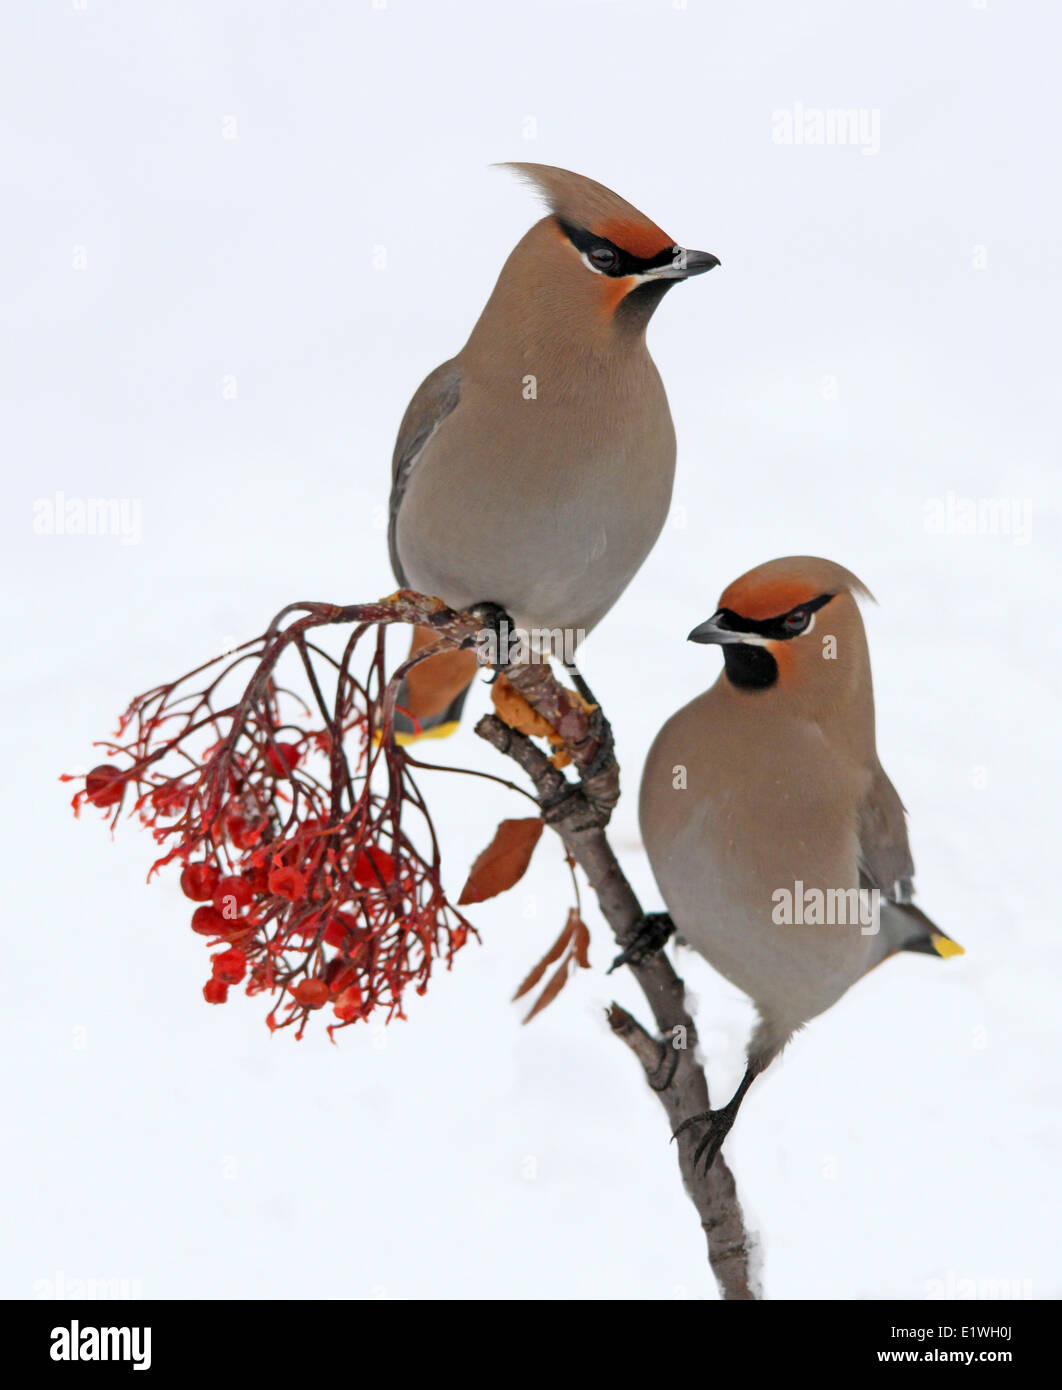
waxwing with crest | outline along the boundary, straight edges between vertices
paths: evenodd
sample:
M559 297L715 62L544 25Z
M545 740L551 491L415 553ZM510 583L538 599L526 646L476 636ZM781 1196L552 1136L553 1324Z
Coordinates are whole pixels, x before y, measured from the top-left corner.
M720 645L725 668L711 688L669 718L648 753L640 793L640 825L653 872L677 934L752 999L759 1014L742 1083L729 1104L692 1122L706 1125L696 1154L710 1166L751 1084L805 1022L824 1012L876 964L902 949L946 957L963 952L913 904L913 866L901 800L877 759L870 658L857 599L871 595L851 572L825 559L802 556L774 560L749 571L723 591L716 613L689 633L690 642Z
M507 616L541 648L535 633L550 633L549 647L570 653L611 608L648 555L669 512L675 461L675 437L664 387L645 344L646 325L667 288L720 264L711 254L686 250L623 198L590 179L549 165L509 164L544 196L550 212L530 229L513 250L469 339L458 355L431 372L412 399L401 425L393 460L389 537L392 565L399 582L464 610L479 605ZM477 663L473 652L443 652L412 667L398 701L397 740L453 731ZM414 629L413 653L433 641L430 630Z

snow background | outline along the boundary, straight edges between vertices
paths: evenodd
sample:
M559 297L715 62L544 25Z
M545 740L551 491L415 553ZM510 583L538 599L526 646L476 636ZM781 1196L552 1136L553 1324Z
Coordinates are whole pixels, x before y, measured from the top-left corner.
M392 588L382 525L396 425L420 378L462 344L510 247L540 212L527 190L490 162L528 158L581 170L617 189L686 244L718 253L724 268L669 295L649 330L680 438L674 517L643 572L584 649L583 668L614 720L628 793L614 821L615 844L648 909L659 904L637 836L634 793L647 744L665 716L716 677L719 655L683 641L731 578L775 554L819 552L855 568L882 604L868 612L883 761L909 807L921 903L969 952L962 960L894 959L811 1025L754 1091L727 1146L773 1298L925 1297L937 1281L993 1279L1035 1298L1058 1296L1058 932L1041 873L1058 855L1058 353L1060 226L1056 166L1058 13L1045 3L762 4L385 4L55 3L7 9L0 65L2 392L5 587L6 965L2 974L5 1296L44 1294L58 1279L127 1278L147 1296L715 1298L699 1228L680 1186L661 1111L602 1017L612 997L646 1014L631 980L603 977L612 946L595 913L591 971L526 1030L508 995L558 931L571 895L556 845L546 838L519 888L474 912L482 934L400 1026L269 1038L261 1000L204 1005L207 954L173 878L143 886L153 844L131 823L111 842L94 813L75 823L57 773L97 762L91 750L131 695L256 632L289 599L368 600ZM739 1075L750 1007L697 956L679 961L696 999L714 1097L724 1099ZM455 890L498 819L524 807L500 789L439 776L433 801ZM771 113L797 103L879 112L881 152L774 144ZM33 503L55 494L140 500L141 540L33 534ZM948 494L1029 501L1032 539L927 533L925 505ZM439 751L503 772L470 732Z

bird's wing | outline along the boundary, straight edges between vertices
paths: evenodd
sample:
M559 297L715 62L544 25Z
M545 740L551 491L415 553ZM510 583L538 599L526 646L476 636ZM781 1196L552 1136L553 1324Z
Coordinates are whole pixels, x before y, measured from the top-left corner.
M872 953L872 964L895 949L947 956L963 952L914 902L914 866L907 833L905 809L890 779L879 766L859 812L860 878L862 887L880 890L882 897L878 950Z
M405 585L407 581L397 551L397 518L408 481L427 442L458 403L460 396L460 369L455 359L438 366L422 383L412 398L401 422L393 456L389 519L388 542L392 566L399 583Z
M909 844L904 807L893 785L879 765L870 788L860 808L858 824L861 876L867 880L867 886L877 888L888 901L903 904L909 902L913 895L914 866Z

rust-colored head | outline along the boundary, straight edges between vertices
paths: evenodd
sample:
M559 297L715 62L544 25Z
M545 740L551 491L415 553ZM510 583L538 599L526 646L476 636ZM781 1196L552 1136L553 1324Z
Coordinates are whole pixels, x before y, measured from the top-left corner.
M720 262L713 254L684 250L655 223L623 198L591 179L563 169L535 163L512 163L505 165L535 186L550 207L557 263L542 269L562 273L574 265L580 274L572 280L573 292L588 302L599 316L611 319L621 316L643 326L666 290L673 283L707 271Z
M715 615L689 633L689 641L722 645L728 681L739 690L760 691L776 687L813 698L834 698L840 689L865 684L868 700L870 673L863 626L856 601L858 597L873 598L857 576L836 563L816 557L798 556L772 560L749 571L724 589Z

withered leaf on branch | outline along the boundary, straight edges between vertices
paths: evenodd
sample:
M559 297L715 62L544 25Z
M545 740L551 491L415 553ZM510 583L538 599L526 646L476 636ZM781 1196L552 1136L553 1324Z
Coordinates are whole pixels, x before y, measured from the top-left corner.
M571 916L575 916L573 947L573 953L580 968L590 968L588 953L590 941L589 929L583 921L572 911Z
M523 1021L526 1025L542 1010L555 999L567 982L571 960L570 955L560 965L550 979L545 988Z
M589 930L574 908L569 911L568 918L560 935L545 957L537 964L522 983L513 999L519 998L537 984L547 969L566 951L564 958L529 1012L523 1020L525 1024L554 1000L563 988L574 968L589 968L588 950L589 944Z
M507 819L500 824L490 845L477 857L459 898L460 906L480 902L504 892L520 880L529 865L532 854L543 830L543 822L538 818Z
M503 673L498 676L491 688L491 700L497 714L508 726L527 736L558 739L556 731L543 716L536 711Z
M560 958L571 939L579 919L574 909L571 909L561 933L550 949L525 978L513 996L514 1002L537 985L548 967Z
M550 761L559 771L570 764L571 756L564 746L564 739L512 684L506 675L501 673L493 683L491 689L491 699L498 717L511 728L528 736L548 739L552 751ZM596 708L574 690L566 690L569 697L580 704L589 714Z

